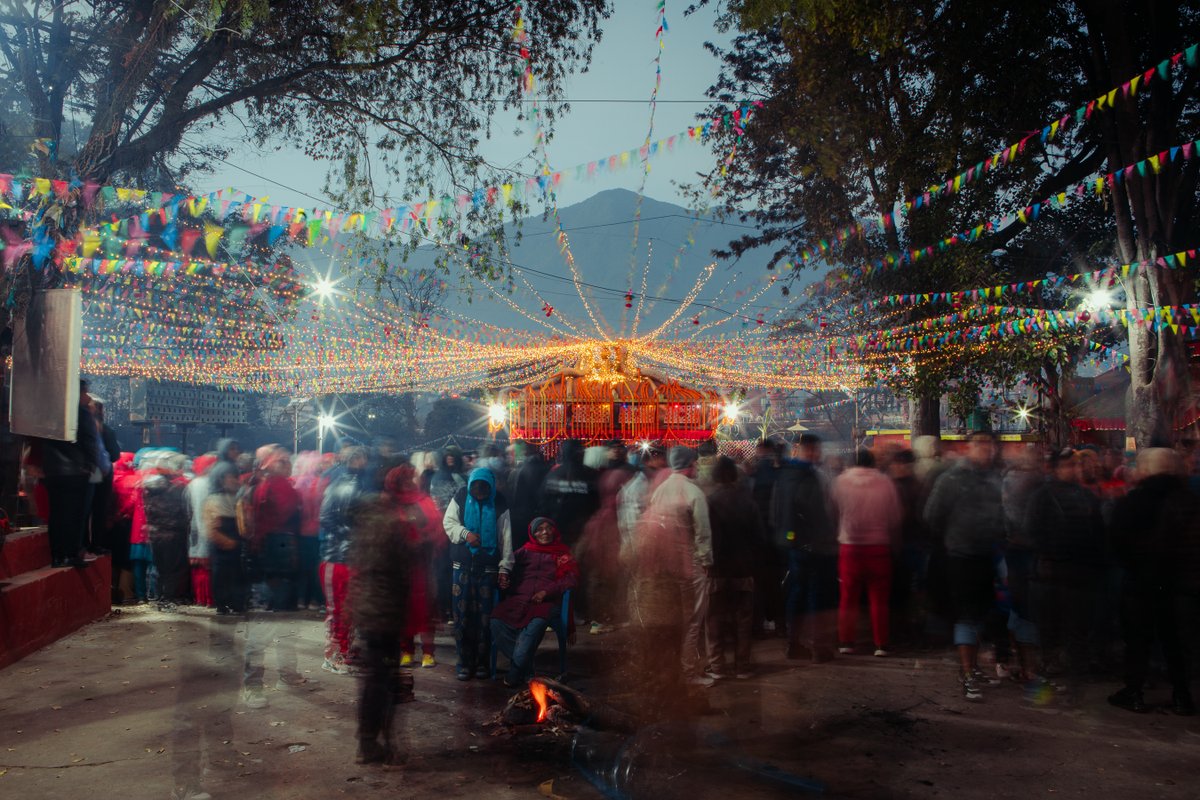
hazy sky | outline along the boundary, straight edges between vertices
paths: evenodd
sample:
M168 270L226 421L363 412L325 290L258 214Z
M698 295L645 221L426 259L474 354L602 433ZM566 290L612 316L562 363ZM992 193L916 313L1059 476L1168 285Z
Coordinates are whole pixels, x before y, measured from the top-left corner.
M549 148L552 169L565 169L642 145L649 125L648 99L654 86L656 12L654 0L617 0L613 15L608 19L588 73L570 77L566 95L573 104L571 112L559 120ZM652 137L656 140L685 130L703 107L706 89L715 81L719 62L703 48L704 41L727 40L713 28L714 11L706 8L691 16L683 17L684 3L666 3L668 26L662 63L662 81ZM269 195L273 203L313 207L312 194L321 198L327 164L315 164L295 148L263 152L251 147L236 148L228 161L264 177L256 177L237 167L224 165L212 176L195 182L205 192L232 186L256 196ZM707 147L695 143L679 145L675 152L653 157L645 195L668 202L680 200L672 181L691 181L715 161ZM564 180L559 192L559 205L573 204L604 189L622 187L637 190L641 180L641 165L634 164L619 173L582 181ZM523 135L514 135L515 116L494 126L494 139L486 144L484 154L494 163L508 165L529 153L533 145L531 126L525 125ZM237 136L234 123L213 137L227 140ZM581 102L596 100L616 100L633 102ZM524 169L531 171L535 165L527 161Z

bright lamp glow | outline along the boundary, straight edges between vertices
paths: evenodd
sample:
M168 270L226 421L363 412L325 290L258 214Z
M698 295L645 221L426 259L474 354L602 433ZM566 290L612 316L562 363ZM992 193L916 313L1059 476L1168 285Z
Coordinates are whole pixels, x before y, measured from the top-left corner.
M1104 288L1096 288L1091 290L1085 295L1083 303L1083 308L1093 312L1098 311L1108 310L1112 308L1114 301L1113 293L1110 289Z
M336 424L336 419L333 415L326 413L320 413L317 418L318 425L322 428L333 428Z
M740 406L735 403L728 403L723 406L722 413L724 420L731 422L735 422L738 418L740 411Z
M507 415L505 406L499 403L493 403L489 405L488 412L489 423L494 427L499 427L504 425L507 419Z
M322 300L328 299L332 296L334 289L334 283L327 278L319 278L313 286L314 293Z

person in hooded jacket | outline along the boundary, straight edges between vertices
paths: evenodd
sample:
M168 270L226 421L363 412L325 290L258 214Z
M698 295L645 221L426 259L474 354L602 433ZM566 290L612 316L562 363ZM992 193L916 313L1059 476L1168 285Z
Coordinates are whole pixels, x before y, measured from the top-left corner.
M253 491L255 543L261 555L261 563L269 593L271 609L275 611L296 611L297 595L296 589L300 563L299 540L303 500L291 482L291 453L285 448L277 444L268 450L259 461L258 467L261 477Z
M574 548L579 542L586 524L599 506L598 481L600 473L584 464L584 447L578 439L568 439L562 443L559 453L559 462L547 475L542 487L538 509L540 513L553 519L559 527L564 542L568 548Z
M488 621L492 609L500 568L511 569L513 554L509 511L506 498L495 490L495 477L487 468L477 468L470 473L466 486L457 493L447 506L443 519L443 527L449 540L452 567L456 652L456 678L464 681L474 677L487 678L490 647Z
M245 612L248 590L243 568L242 541L237 523L236 497L240 484L240 477L235 465L228 461L218 461L209 471L205 479L209 484L202 510L202 534L208 546L213 602L219 616Z
M580 568L563 542L553 521L544 517L537 517L530 523L529 540L514 553L512 565L498 574L499 587L508 593L492 610L490 621L491 634L499 651L509 659L510 667L504 680L505 686L514 687L524 684L532 677L534 657L552 618L559 612L560 598L578 584ZM560 631L558 635L569 635L569 631Z
M348 600L351 572L348 558L354 529L354 513L364 498L363 477L368 461L365 448L352 447L345 450L342 470L326 489L320 512L320 528L321 553L320 576L325 598L327 635L322 669L337 674L350 674L352 670L348 663L352 634L352 621Z

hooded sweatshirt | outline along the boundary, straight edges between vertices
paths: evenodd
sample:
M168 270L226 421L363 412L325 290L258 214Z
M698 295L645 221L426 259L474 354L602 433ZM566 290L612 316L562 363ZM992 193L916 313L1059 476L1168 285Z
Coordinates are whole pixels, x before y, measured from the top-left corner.
M451 544L451 558L459 564L481 564L486 567L496 564L504 571L511 569L513 555L510 516L507 502L504 496L495 490L495 476L487 468L477 468L471 472L466 485L456 494L447 507L443 519L443 527ZM470 494L470 486L480 480L489 486L489 496L481 503ZM469 545L467 539L467 533L474 533L480 537L479 545Z
M559 462L548 474L543 485L538 511L558 523L565 544L570 547L578 543L588 519L599 508L598 472L583 463L583 446L578 440L567 440L562 443L559 455Z

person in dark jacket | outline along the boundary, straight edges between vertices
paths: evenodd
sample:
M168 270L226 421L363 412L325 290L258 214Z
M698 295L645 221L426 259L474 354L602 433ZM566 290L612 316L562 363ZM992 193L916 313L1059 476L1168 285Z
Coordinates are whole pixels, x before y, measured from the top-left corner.
M598 472L583 463L584 449L580 440L570 439L562 443L559 454L559 462L547 475L542 487L538 509L539 513L554 519L568 548L575 548L582 536L585 525L599 507Z
M466 485L466 481L462 473L463 469L463 457L461 449L451 444L443 449L437 471L431 480L429 492L440 512L444 513L447 506L456 493Z
M528 542L514 553L512 567L501 571L498 578L500 589L508 590L506 596L492 611L490 622L491 633L499 651L509 659L510 667L504 680L505 686L514 687L523 684L532 676L534 655L553 617L558 614L562 595L577 585L580 573L579 567L566 546L552 520L539 516L531 521ZM559 631L559 635L568 635L568 631Z
M737 466L728 456L720 456L715 463L712 474L714 487L707 497L713 541L713 565L710 575L711 591L707 630L708 673L716 679L732 675L747 679L753 672L751 661L751 633L753 618L755 555L761 551L765 535L759 515L752 512L753 499L748 489L740 484ZM731 642L734 656L732 667L726 663L726 648Z
M754 455L742 466L750 484L755 509L759 516L764 533L761 552L756 553L754 631L765 635L786 630L783 612L785 601L780 587L785 573L785 566L779 559L771 538L771 500L779 469L779 451L776 443L767 439L762 439L757 442Z
M541 488L550 469L541 450L536 445L526 445L527 453L524 460L511 479L512 490L509 496L513 525L512 526L514 552L524 545L528 539L529 524L538 514L538 504Z
M1033 492L1027 505L1025 528L1033 543L1036 557L1032 586L1032 619L1039 631L1044 661L1048 666L1061 667L1064 679L1072 684L1084 675L1090 662L1089 637L1103 585L1107 555L1099 498L1081 484L1080 461L1073 451L1065 450L1052 455L1053 477Z
M202 531L208 543L213 601L218 615L244 612L247 604L248 590L243 568L242 542L236 516L236 495L240 485L239 475L235 465L227 461L218 461L203 479L209 482L209 492L204 501L202 516Z
M53 567L69 566L82 568L96 558L84 551L85 537L93 491L90 478L103 462L95 421L88 409L89 398L86 381L80 381L80 392L75 439L71 441L37 439L38 448L35 455L39 460L42 483L47 492L49 509L47 525Z
M356 507L364 498L363 477L368 462L366 450L361 447L350 447L344 454L343 470L327 488L322 503L320 517L321 562L320 573L327 613L326 620L327 638L322 669L337 674L350 674L351 670L346 662L350 652L352 627L347 601L351 575L348 556L351 547Z
M387 763L397 759L392 733L397 709L411 691L412 672L400 666L402 641L408 628L414 571L418 557L414 549L417 537L393 496L385 494L355 504L353 515L354 532L350 546L350 557L353 568L351 583L351 605L356 630L365 644L358 719L358 763Z
M786 566L784 615L787 627L787 657L793 659L808 657L817 662L828 661L834 657L836 616L838 603L837 570L838 543L829 503L828 486L818 468L821 458L821 441L815 434L804 433L798 443L797 458L783 462L778 472L771 502L771 530L777 556ZM808 629L807 638L803 632L806 621Z
M510 515L506 499L496 491L494 475L486 467L471 471L467 486L460 490L450 502L443 518L443 527L449 540L453 573L455 634L457 656L456 675L458 680L488 676L488 656L490 652L488 621L493 606L499 570L511 568L512 554Z
M982 627L994 603L997 554L1003 546L1005 531L1000 478L994 468L997 455L996 440L990 432L974 432L968 439L966 459L940 476L934 485L925 509L925 520L934 534L945 542L947 575L954 618L954 641L958 651L960 663L959 679L965 698L971 701L982 700L982 687L990 682L977 664Z
M1172 708L1178 715L1194 715L1195 707L1189 684L1189 670L1183 621L1180 616L1181 600L1195 603L1200 591L1200 502L1189 488L1175 452L1165 448L1149 448L1138 453L1137 466L1139 484L1114 507L1111 540L1114 554L1124 573L1121 607L1121 626L1126 645L1124 687L1107 699L1112 705L1140 713L1150 710L1143 697L1153 643L1160 642L1172 688Z
M89 408L96 422L99 444L107 458L108 468L102 470L100 482L94 484L94 488L89 529L88 550L97 555L108 555L113 549L109 529L109 503L112 494L113 480L113 466L120 457L120 446L115 433L104 421L104 402L92 395Z

